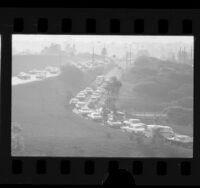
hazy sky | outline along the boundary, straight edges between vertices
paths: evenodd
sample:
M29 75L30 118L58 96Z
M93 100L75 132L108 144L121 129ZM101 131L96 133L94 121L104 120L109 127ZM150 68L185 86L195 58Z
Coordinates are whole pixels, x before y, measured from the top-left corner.
M163 44L163 46L167 44L177 43L176 45L182 44L191 46L193 43L193 37L191 36L127 36L117 35L113 36L103 35L13 35L13 49L17 52L26 51L28 50L32 52L40 52L43 47L48 46L52 43L56 43L59 44L63 47L68 43L73 44L73 42L76 46L77 51L82 52L83 52L89 51L89 53L94 45L98 54L101 48L102 49L105 43L106 47L110 47L110 53L115 53L113 52L115 51L111 52L114 47L118 48L117 46L123 47L127 46L132 43L132 44L137 43L141 44L146 43L158 43Z

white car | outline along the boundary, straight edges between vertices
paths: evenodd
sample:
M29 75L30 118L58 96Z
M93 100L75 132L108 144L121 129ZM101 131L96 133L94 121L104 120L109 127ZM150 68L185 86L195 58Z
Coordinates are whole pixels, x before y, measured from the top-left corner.
M86 95L87 93L87 91L83 90L79 92L78 95L80 94L81 95Z
M36 75L36 78L41 79L47 78L46 77L46 71L38 71Z
M82 115L86 116L92 112L92 110L87 107L84 107L80 109L79 110L78 112Z
M78 101L80 102L76 103L75 107L77 108L81 108L87 105L87 102Z
M85 99L86 98L85 94L80 94L80 93L76 95L76 99L77 98L81 100Z
M31 70L30 69L29 74L34 75L38 73L38 70L34 69L35 70Z
M102 121L102 117L100 113L96 112L93 112L89 114L88 117L95 121L100 122Z
M93 100L94 98L96 100L100 98L102 96L98 95L91 95L91 97L89 97Z
M175 145L182 146L188 148L190 148L190 150L193 146L193 138L189 136L185 135L175 134L174 137L169 138L166 140L171 141L169 142Z
M86 86L85 91L89 92L93 92L93 89L89 87L87 87Z
M128 119L130 120L126 120L123 122L125 125L138 124L136 123L140 123L142 122L138 119Z
M140 134L144 135L145 134L145 130L147 130L143 127L121 127L122 131L124 131L129 133Z
M108 119L107 123L110 127L119 129L120 127L121 129L122 123L119 121L113 121L110 119Z
M59 72L59 70L58 69L54 69L54 70L49 71L49 73L54 74L58 74Z
M157 133L161 135L164 139L173 138L175 134L172 128L168 126L158 125L147 125L147 135L155 136L154 135L157 130Z
M100 87L105 89L108 85L108 84L104 82Z
M127 126L123 126L121 127L122 131L131 132L129 133L134 132L139 132L137 131L145 133L146 128L146 124L142 123L138 123L136 124L131 124Z
M17 77L24 80L31 79L31 76L28 74L24 72L21 72L21 73L17 75Z
M80 101L76 98L72 98L69 103L70 104L75 104L79 102Z

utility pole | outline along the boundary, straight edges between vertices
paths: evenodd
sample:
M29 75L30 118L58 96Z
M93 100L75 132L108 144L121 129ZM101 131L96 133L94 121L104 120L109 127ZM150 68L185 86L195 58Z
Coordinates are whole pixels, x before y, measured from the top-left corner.
M103 59L104 57L104 66L105 64L105 53ZM105 42L104 45L104 49L106 49L105 46Z
M92 62L94 65L94 48L93 46L92 58Z
M128 52L126 52L126 69L127 71L128 63Z
M131 44L130 46L130 66L131 64Z
M59 52L59 65L61 68L61 49Z

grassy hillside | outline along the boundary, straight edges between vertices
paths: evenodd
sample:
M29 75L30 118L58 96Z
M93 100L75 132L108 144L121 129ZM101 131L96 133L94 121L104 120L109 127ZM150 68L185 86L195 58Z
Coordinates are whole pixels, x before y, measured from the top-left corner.
M157 122L161 124L166 124L174 128L177 133L184 134L192 136L193 134L193 67L189 65L166 61L151 57L141 57L135 60L135 65L133 66L123 74L122 81L122 86L120 95L125 97L120 98L119 102L119 106L127 111L131 112L135 112L162 113L167 114L167 119Z

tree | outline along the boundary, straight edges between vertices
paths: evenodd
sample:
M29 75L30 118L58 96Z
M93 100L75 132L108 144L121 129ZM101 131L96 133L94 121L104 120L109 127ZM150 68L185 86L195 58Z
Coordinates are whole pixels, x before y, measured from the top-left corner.
M104 47L101 52L101 54L103 58L103 59L105 63L105 59L107 55L107 49Z
M61 46L59 44L51 43L50 46L44 47L41 52L41 54L47 54L51 55L54 54L59 55L62 50L61 51Z
M110 113L109 108L108 110L107 106L104 105L102 111L103 122L104 124L105 125L108 118L108 114Z
M167 115L167 116L169 123L175 124L178 125L186 126L190 124L192 125L193 123L193 110L188 108L183 108L179 106L171 106L173 107L168 107L164 110L164 113L168 114Z
M106 102L107 106L115 112L116 112L116 106L115 104L119 94L120 89L122 85L122 83L114 76L110 78L110 82L105 89L107 90L107 97Z

